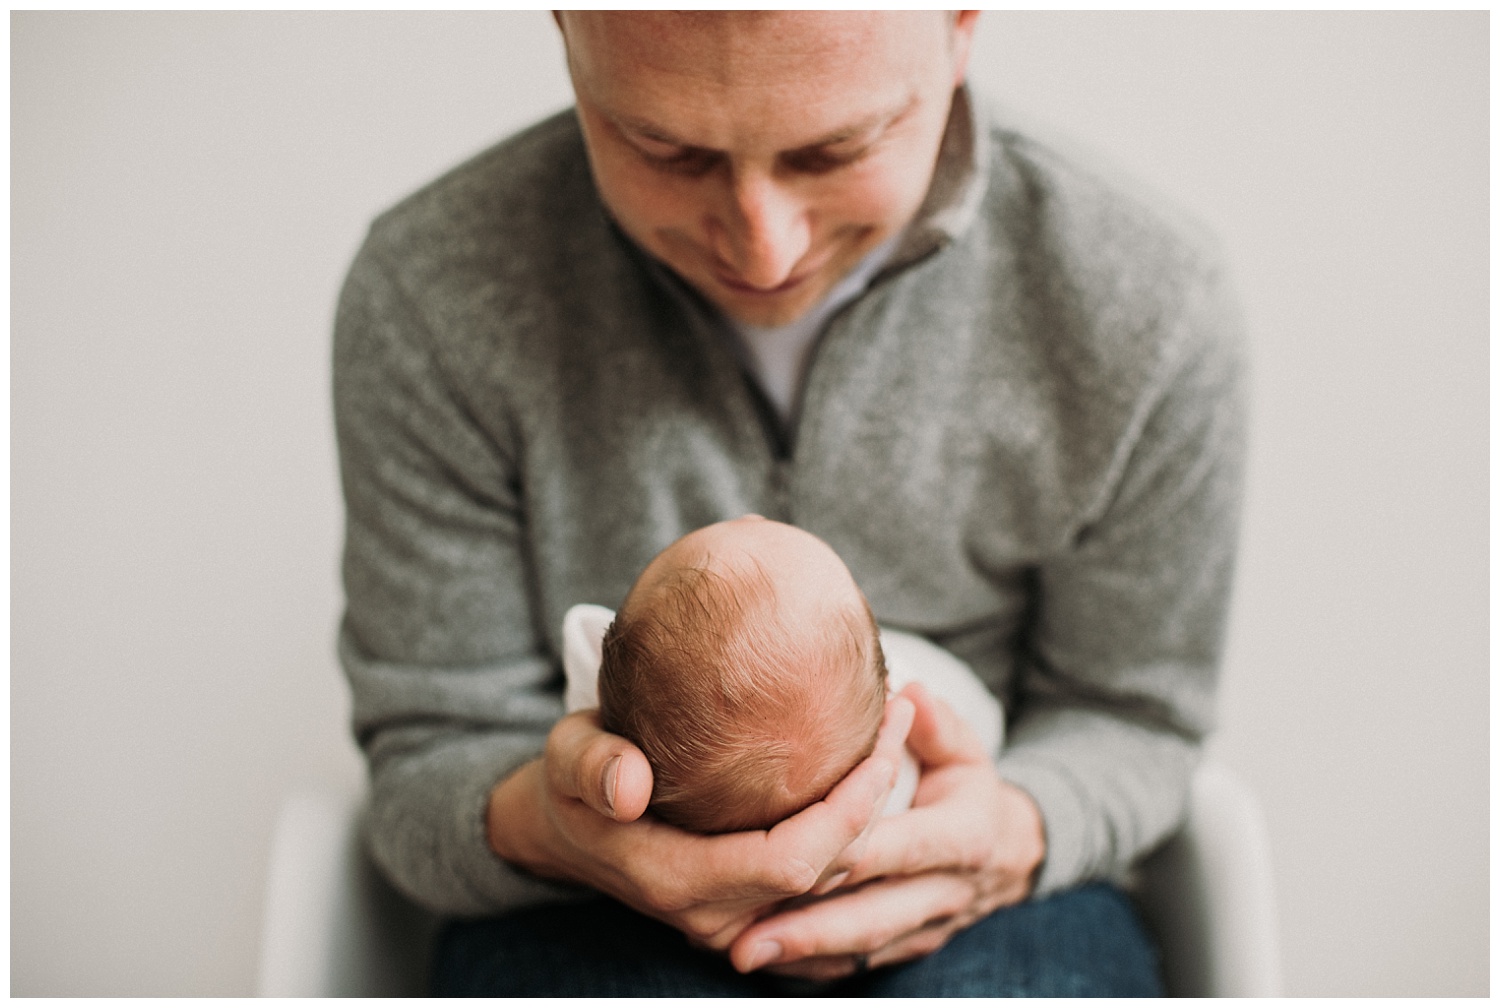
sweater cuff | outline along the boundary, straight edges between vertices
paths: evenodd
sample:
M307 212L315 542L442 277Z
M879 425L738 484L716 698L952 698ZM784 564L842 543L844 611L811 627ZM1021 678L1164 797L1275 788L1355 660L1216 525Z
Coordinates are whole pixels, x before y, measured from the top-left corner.
M520 907L587 895L582 889L542 879L512 865L498 856L490 846L487 827L487 815L491 791L524 761L504 761L478 764L458 779L456 790L448 807L459 811L459 821L455 823L454 851L459 877L468 881L485 912L516 909Z
M505 862L489 847L486 822L490 793L502 779L533 756L496 743L495 738L481 736L451 740L425 753L399 758L376 775L368 825L371 852L389 879L409 897L437 914L449 916L479 916L587 895L579 888L542 880Z

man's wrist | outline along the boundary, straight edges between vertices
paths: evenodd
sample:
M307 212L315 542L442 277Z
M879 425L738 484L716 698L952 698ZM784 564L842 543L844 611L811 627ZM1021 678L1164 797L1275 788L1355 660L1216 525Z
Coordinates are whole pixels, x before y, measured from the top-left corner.
M1024 877L1025 899L1034 892L1046 861L1047 845L1046 826L1038 803L1026 790L1002 778L1002 786L1007 796L1007 816L1015 826L1008 832L1009 854L1017 874Z
M491 851L512 866L535 874L540 860L536 854L540 847L527 832L541 819L540 810L535 807L535 784L532 776L539 770L540 762L534 760L521 766L501 780L490 792L486 810L486 837Z

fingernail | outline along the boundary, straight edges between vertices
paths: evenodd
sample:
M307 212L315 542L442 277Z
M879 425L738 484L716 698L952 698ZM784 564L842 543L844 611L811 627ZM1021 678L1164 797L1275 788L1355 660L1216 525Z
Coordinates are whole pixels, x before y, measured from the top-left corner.
M603 772L603 796L608 814L612 816L615 814L615 802L618 773L622 757L617 755L607 762Z
M750 958L747 972L755 970L775 962L780 957L782 950L780 944L774 941L765 941L756 945Z

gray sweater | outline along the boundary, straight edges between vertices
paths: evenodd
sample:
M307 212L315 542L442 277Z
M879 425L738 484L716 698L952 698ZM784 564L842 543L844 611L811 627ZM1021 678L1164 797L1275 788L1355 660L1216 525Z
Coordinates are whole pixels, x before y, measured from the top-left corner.
M486 845L486 796L504 775L538 754L561 709L560 623L575 602L618 607L636 575L661 547L694 528L752 511L797 524L827 540L851 568L881 624L921 634L963 658L1002 700L1010 721L998 771L1033 796L1043 813L1048 844L1039 892L1118 872L1174 830L1212 709L1233 559L1244 443L1239 327L1210 244L1198 233L974 108L960 91L928 200L894 258L861 297L835 314L815 349L796 431L783 430L737 360L715 312L613 228L593 187L575 115L565 112L492 148L380 216L353 265L337 309L334 404L348 517L340 656L353 691L355 733L370 763L369 847L396 886L439 913L478 914L570 895L507 866Z

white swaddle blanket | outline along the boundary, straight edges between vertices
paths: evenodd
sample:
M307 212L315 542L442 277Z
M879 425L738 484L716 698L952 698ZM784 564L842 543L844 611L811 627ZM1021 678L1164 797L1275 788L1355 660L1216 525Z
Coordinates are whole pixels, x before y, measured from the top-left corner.
M947 651L918 636L898 631L881 629L880 639L887 666L889 691L893 695L913 681L920 683L973 727L991 760L998 758L1004 733L1002 709L994 695L976 678L968 665ZM567 712L598 707L598 673L602 658L602 639L616 613L599 605L583 604L570 607L563 620L564 668L566 679L565 704ZM891 815L909 809L917 787L920 770L916 759L907 751L895 785L882 814Z

